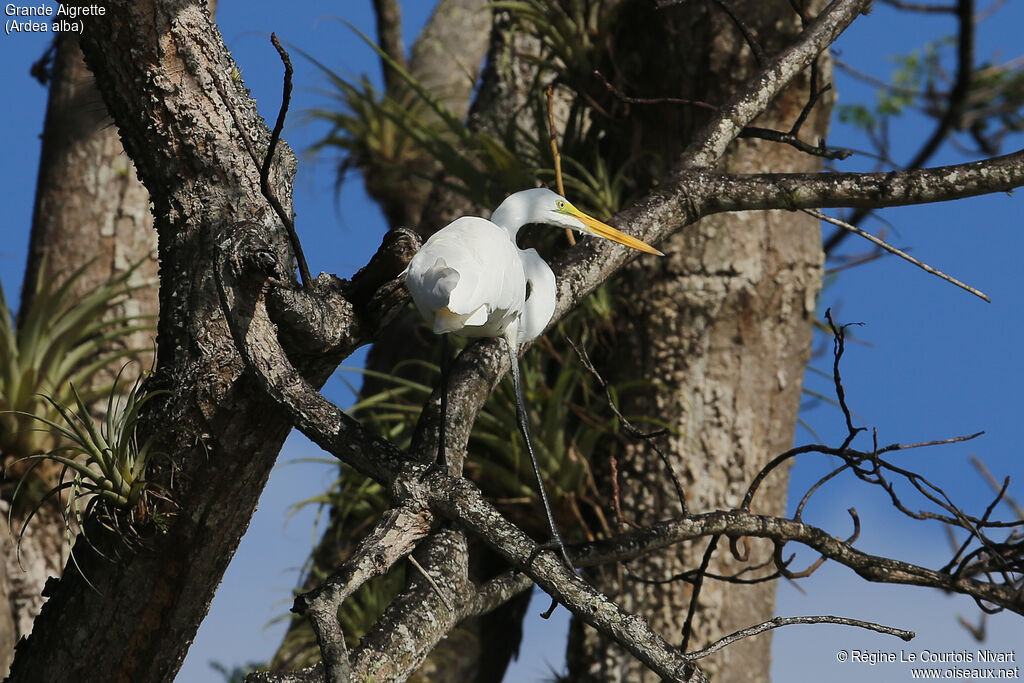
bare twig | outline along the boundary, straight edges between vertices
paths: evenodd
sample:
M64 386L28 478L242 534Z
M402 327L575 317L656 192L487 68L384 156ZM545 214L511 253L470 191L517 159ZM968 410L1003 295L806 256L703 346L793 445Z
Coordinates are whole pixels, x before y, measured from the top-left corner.
M278 52L285 68L282 101L277 120L273 129L261 169L260 176L262 193L278 215L286 228L298 266L303 286L309 289L312 280L296 231L293 219L284 209L269 181L269 175L276 146L283 128L290 102L293 70L288 54L281 45L276 35L272 32L271 41Z
M767 56L753 34L753 32L739 16L731 5L727 0L710 0L725 12L740 32L751 50L759 67L763 67L767 60Z
M909 642L916 636L914 632L856 619L832 616L805 616L801 617L777 617L765 622L739 630L720 639L700 650L688 653L689 657L696 660L710 655L739 640L759 634L780 627L799 624L836 624L861 628L895 636Z
M721 537L720 535L713 535L709 541L694 579L686 619L682 631L680 650L686 652L692 633L692 626L699 602L699 597L707 569Z
M602 81L603 85L618 99L625 103L649 105L654 104L664 104L687 105L694 106L711 111L717 111L718 108L714 105L702 101L689 99L670 97L650 98L631 97L626 95L607 80L607 79L599 70L595 70L593 74Z
M839 404L843 413L847 429L847 435L839 450L845 450L859 432L864 431L863 427L854 427L852 423L852 417L845 398L845 390L841 381L840 364L845 348L845 329L851 325L860 325L864 323L848 323L837 327L831 316L831 308L825 311L825 316L831 328L833 335L833 378Z
M547 110L549 129L549 136L556 182L556 186L558 194L565 198L565 192L562 174L561 159L558 147L553 104L553 85L549 85L546 89ZM573 231L566 227L565 232L569 244L575 246L576 240Z
M672 481L680 504L682 516L688 514L685 494L668 457L653 439L666 433L667 429L661 429L650 432L644 432L631 423L619 410L612 395L610 385L603 378L591 362L585 349L581 348L569 338L565 337L566 341L570 344L584 368L593 376L605 394L607 404L625 430L632 436L643 440L653 449L660 459ZM618 507L618 501L616 501L617 511L621 513ZM617 490L617 481L614 486Z
M444 593L422 565L416 559L411 553L408 557L410 563L424 578L429 584L448 610L454 612L453 606Z
M805 142L793 133L787 133L770 129L747 126L738 137L743 138L763 139L772 142L787 144L802 152L832 160L844 160L853 154L852 150L844 148L830 148L820 144L815 146Z
M1001 486L983 461L976 456L971 456L970 460L973 465L985 479L988 484L996 491L1000 490ZM1010 506L1015 516L1019 519L1024 520L1024 507L1017 503L1015 499L1006 495L1003 500L1006 504Z
M890 245L883 240L847 222L834 218L814 209L803 209L804 212L866 239L889 252L898 256L924 270L963 289L987 302L991 302L990 298L979 290L931 266Z
M802 152L832 160L842 160L852 155L853 150L842 148L828 148L822 139L817 145L810 145L799 138L800 130L821 96L832 88L831 84L819 85L819 73L818 60L811 61L809 92L808 99L788 133L756 127L746 127L739 137L748 138L757 138L789 145ZM806 21L801 10L793 3L794 9L798 11L802 22Z

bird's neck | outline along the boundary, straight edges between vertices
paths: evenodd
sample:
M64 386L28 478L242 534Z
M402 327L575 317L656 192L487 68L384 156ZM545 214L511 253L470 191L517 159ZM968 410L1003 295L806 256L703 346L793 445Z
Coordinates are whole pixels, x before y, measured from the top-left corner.
M510 207L503 203L492 214L490 221L505 230L510 236L513 242L516 242L517 235L520 229L529 222L529 218L522 211L520 207Z

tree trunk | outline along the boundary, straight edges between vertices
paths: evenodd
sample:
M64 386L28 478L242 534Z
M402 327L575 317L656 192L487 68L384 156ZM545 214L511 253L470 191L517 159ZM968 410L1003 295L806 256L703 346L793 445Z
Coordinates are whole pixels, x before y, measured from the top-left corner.
M270 214L259 187L257 154L265 150L269 133L241 85L231 78L234 66L204 2L163 3L158 1L108 3L106 17L86 17L81 46L127 149L154 201L161 267L158 366L154 384L172 391L142 427L156 434L164 424L182 428L163 435L163 450L174 457L173 466L150 474L175 502L162 532L145 531L141 549L93 524L89 538L104 555L100 556L80 538L75 549L81 573L68 566L60 582L53 587L29 637L18 650L10 678L15 681L90 680L112 662L111 680L152 681L172 679L244 530L290 424L247 378L223 321L213 275L213 255L202 239L241 220L259 221ZM272 177L284 205L289 206L294 159L282 146ZM135 596L132 609L125 609L116 596ZM271 249L288 253L281 232ZM324 370L311 373L323 383Z
M75 286L78 293L92 289L145 259L132 278L135 283L148 283L112 314L124 315L157 314L157 289L156 237L147 191L138 180L135 167L124 152L118 134L82 57L77 37L73 34L59 34L46 117L27 268L20 310L26 310L31 303L32 289L26 285L33 282L41 269L44 278L61 280L80 265L93 264ZM146 349L152 345L152 335L140 331L130 340L131 346Z
M61 280L88 263L90 268L76 281L71 295L82 294L135 267L129 284L134 289L106 314L109 318L144 316L155 321L158 314L157 234L154 228L149 193L139 180L132 160L125 154L117 130L85 61L75 33L57 34L49 91L27 264L19 311L25 312L31 304L36 278ZM59 575L68 555L65 526L57 510L47 506L39 512L21 540L20 561L9 533L3 533L2 553L5 579L0 585L0 625L9 621L15 626L10 635L0 626L0 671L7 672L17 639L27 635L44 600L41 594L46 578ZM139 351L130 358L136 362L124 368L122 380L128 384L152 365L154 331L139 330L112 342ZM95 384L110 384L122 368L119 363L97 374ZM97 416L106 410L106 401L99 401L94 409ZM24 520L14 516L15 535ZM209 0L210 13L216 12L216 0Z
M125 153L93 79L84 62L76 35L59 33L57 40L50 85L27 266L20 307L22 314L31 306L36 278L61 281L78 268L90 263L88 270L75 283L72 295L83 294L137 265L129 284L138 287L107 314L108 318L157 315L157 289L156 236L147 192L137 178L133 164ZM47 577L59 575L68 555L64 523L55 505L44 505L28 527L20 543L20 558L9 533L3 533L2 555L6 579L3 583L2 619L14 623L13 633L0 632L0 670L7 671L16 640L28 634L43 602L42 589ZM116 341L124 347L142 350L122 377L128 383L152 362L153 333L140 330ZM96 386L113 382L121 365L105 369L93 379ZM14 536L21 530L24 514L19 512L12 518ZM106 408L106 400L97 402L100 412Z
M821 281L823 259L818 221L804 215L774 211L712 216L681 231L664 246L665 259L637 259L621 279L620 298L631 303L617 311L617 339L610 357L602 364L605 378L612 382L642 378L650 388L625 396L621 412L665 421L673 430L664 444L691 513L737 506L756 471L791 444L800 399L803 374L809 357L815 300ZM723 102L757 66L734 24L709 2L666 19L674 44L687 46L681 63L690 65L682 97L714 103ZM654 630L679 643L693 587L681 580L655 584L640 582L635 577L664 581L700 565L706 541L682 549L672 547L629 564L627 573L608 570L587 572L594 584L627 609L644 614ZM725 634L773 616L775 583L743 585L707 580L702 587L689 649L700 647ZM623 517L644 525L679 513L679 498L661 460L651 448L638 440L617 455ZM568 655L571 681L655 681L659 678L629 654L574 617ZM734 173L819 171L820 160L776 143L742 140L733 146L719 170ZM770 636L766 634L739 642L701 663L712 680L729 683L768 681ZM736 12L751 27L770 56L801 30L789 2L733 2ZM808 78L800 78L754 125L788 131L808 98ZM770 558L771 546L753 542L749 562L736 560L722 539L708 571L725 576ZM788 479L782 473L773 475L759 493L756 509L768 514L784 514ZM802 130L803 138L815 141L826 132L830 106L820 101ZM654 144L663 150L678 145L661 126ZM691 124L682 126L690 134L701 121L690 109ZM607 464L594 463L604 469L605 491L612 492Z

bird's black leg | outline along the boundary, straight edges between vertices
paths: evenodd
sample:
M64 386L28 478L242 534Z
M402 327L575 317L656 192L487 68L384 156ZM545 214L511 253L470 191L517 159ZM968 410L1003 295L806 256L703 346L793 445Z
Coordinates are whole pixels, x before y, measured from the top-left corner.
M443 333L441 339L440 362L439 360L441 389L440 404L440 411L437 442L438 446L437 451L436 462L443 468L447 467L445 452L448 396L448 379L451 363L449 350L448 335Z
M522 389L517 353L514 345L506 339L510 354L514 387L516 398L516 416L518 425L527 447L537 482L538 491L544 508L552 535L552 541L553 547L558 549L566 566L573 572L575 569L568 555L565 545L557 528L542 478L542 474L532 446L528 419ZM545 549L544 545L539 549Z

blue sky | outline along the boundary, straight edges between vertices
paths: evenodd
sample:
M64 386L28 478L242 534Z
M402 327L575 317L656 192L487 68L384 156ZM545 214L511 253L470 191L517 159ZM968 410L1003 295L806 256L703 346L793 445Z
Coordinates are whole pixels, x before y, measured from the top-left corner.
M841 322L865 322L848 348L843 368L848 400L859 424L877 428L880 443L912 443L986 430L984 436L970 443L908 452L896 458L924 472L970 511L981 513L993 494L967 461L972 454L982 458L997 476L1012 476L1011 493L1021 500L1024 471L1016 443L1024 410L1024 367L1019 350L1024 324L1020 197L999 195L934 206L886 210L890 240L923 260L987 292L994 301L989 305L893 257L844 272L821 296L821 308L831 306ZM284 523L290 505L321 492L333 476L332 466L301 461L325 456L299 435L292 436L178 679L191 682L220 681L207 663L214 659L230 666L267 658L278 643L284 625L268 623L287 612L298 571L314 539L312 509L301 510ZM837 649L970 649L976 646L955 623L956 614L975 615L970 601L923 589L866 584L847 570L827 565L798 589L784 582L779 589L779 614L840 614L884 622L920 632L913 644L836 627L796 627L776 632L772 667L777 678L825 676L830 680L904 680L910 677L899 664L873 666L837 663ZM374 25L369 2L242 3L224 0L218 13L221 31L266 119L274 120L280 97L280 64L268 41L270 30L345 74L379 76L375 56L337 18L338 14L372 36ZM351 275L372 253L387 226L353 175L336 201L332 160L315 160L303 153L323 129L302 124L302 110L324 102L314 89L323 84L315 68L296 55L296 91L285 137L301 156L295 194L297 225L312 270ZM0 276L9 300L16 300L24 269L46 92L28 74L29 65L46 49L46 35L0 36L0 95L7 104L0 113L5 164L0 167L5 216L0 243ZM839 536L849 532L847 508L855 505L863 521L861 548L937 566L949 552L942 529L933 524L911 523L893 514L883 497L852 482L840 479L819 492L806 517ZM910 50L954 28L950 17L905 15L880 6L857 22L838 44L843 60L882 78L894 69L888 56ZM508 679L533 682L562 667L567 613L562 609L551 621L530 620L522 659ZM979 25L978 60L1017 57L1024 6L1009 2L999 15ZM894 157L907 160L931 124L910 114L893 128ZM826 404L805 409L803 416L825 443L837 444L843 435L840 415ZM990 620L991 648L1010 650L1024 642L1024 620L1004 615ZM797 498L828 462L810 457L794 469L790 498ZM836 81L841 103L871 101L875 90L837 72ZM431 3L403 3L407 43L425 20ZM867 147L855 131L837 124L830 139L831 144ZM324 393L343 404L348 399L343 380L331 379ZM969 159L947 146L934 163L953 163ZM829 394L829 381L809 373L808 387ZM872 161L853 158L841 170L868 170ZM798 427L796 442L817 440ZM1022 146L1019 135L1003 151ZM849 239L848 250L866 249ZM827 355L815 363L827 367Z

